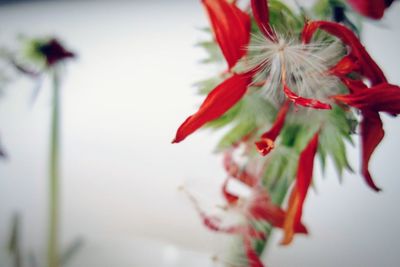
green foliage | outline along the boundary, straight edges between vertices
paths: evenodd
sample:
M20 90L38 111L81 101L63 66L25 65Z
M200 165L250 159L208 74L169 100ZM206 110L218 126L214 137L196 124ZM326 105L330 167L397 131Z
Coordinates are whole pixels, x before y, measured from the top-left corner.
M324 169L327 156L331 157L335 165L336 171L341 179L344 170L353 171L348 161L347 157L345 141L346 140L352 143L351 135L354 131L354 123L355 119L351 112L347 112L335 105L331 111L327 112L327 116L326 121L321 130L319 142L320 143L318 152L321 160L321 164Z
M269 192L275 192L276 187L280 187L280 183L291 183L295 176L297 167L298 154L293 148L289 148L284 146L278 146L268 157L267 167L263 177L263 182L265 187L268 188Z
M217 44L212 40L208 41L203 41L196 44L196 46L200 47L204 49L208 56L208 57L200 61L205 64L207 63L211 63L224 62L224 58L220 49Z
M270 24L275 30L279 32L291 30L295 32L299 32L303 25L303 18L300 16L295 14L287 5L280 1L276 0L269 0L269 4ZM258 32L258 27L257 30Z
M227 148L238 142L251 133L252 133L265 126L265 124L272 121L277 111L268 101L258 95L253 93L248 93L243 99L224 115L208 124L211 127L215 129L223 127L229 124L235 124L222 138L217 147L217 151L222 150Z

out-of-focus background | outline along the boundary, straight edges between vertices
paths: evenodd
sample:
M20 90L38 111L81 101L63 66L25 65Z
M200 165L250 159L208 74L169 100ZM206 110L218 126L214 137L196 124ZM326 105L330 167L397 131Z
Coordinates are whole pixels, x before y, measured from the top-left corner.
M199 1L6 1L0 5L0 45L12 45L18 33L31 37L55 35L80 56L68 64L63 77L62 110L62 242L64 246L77 237L84 238L84 245L69 266L103 267L144 266L212 266L211 255L223 249L226 237L210 232L204 228L189 201L177 188L184 183L212 204L219 192L219 186L224 177L220 157L211 154L220 134L212 134L207 131L198 132L179 145L170 144L176 129L186 116L194 112L202 98L195 94L193 83L212 74L216 71L199 63L205 54L193 44L205 37L198 29L206 25L207 20ZM384 116L386 137L372 159L371 169L384 192L377 194L368 189L358 174L345 174L341 183L332 168L328 168L323 179L317 170L315 190L310 193L306 203L304 220L311 232L309 236L298 236L290 247L278 246L281 233L276 231L267 256L270 267L308 267L333 266L354 267L399 266L400 184L399 176L400 120ZM10 229L12 216L16 211L22 215L24 249L43 256L46 238L47 168L50 103L49 81L44 78L37 101L32 105L31 98L35 82L22 77L6 88L0 99L0 127L1 141L8 153L8 159L0 162L0 267ZM362 37L367 48L386 73L391 83L400 84L400 5L396 2L381 22L366 22ZM358 150L348 147L352 164L358 171L359 161Z

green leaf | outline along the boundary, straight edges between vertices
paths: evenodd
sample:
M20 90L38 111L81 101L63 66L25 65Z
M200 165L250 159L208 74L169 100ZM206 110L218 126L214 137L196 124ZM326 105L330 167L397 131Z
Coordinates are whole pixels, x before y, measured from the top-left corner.
M238 124L235 125L231 130L226 133L218 144L217 147L217 151L220 151L230 147L234 144L241 140L244 137L253 131L256 127L255 123L253 121L250 121L246 122L242 122Z
M207 58L202 60L201 63L210 63L223 62L225 61L220 49L218 45L213 41L203 41L198 43L197 42L196 46L203 48L206 52L208 56Z

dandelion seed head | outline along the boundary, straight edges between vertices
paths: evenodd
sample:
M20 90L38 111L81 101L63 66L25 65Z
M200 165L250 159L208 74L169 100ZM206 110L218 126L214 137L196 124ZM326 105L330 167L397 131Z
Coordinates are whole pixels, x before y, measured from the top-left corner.
M304 44L296 37L290 34L276 33L272 40L262 35L253 35L251 43L248 47L248 56L246 63L248 69L256 69L257 73L255 77L254 83L263 84L261 91L268 99L280 103L286 98L283 92L283 81L298 95L302 97L317 99L326 101L330 95L334 94L339 92L339 86L340 82L338 78L329 74L329 70L333 65L337 63L343 54L343 47L338 41L316 40L308 44Z

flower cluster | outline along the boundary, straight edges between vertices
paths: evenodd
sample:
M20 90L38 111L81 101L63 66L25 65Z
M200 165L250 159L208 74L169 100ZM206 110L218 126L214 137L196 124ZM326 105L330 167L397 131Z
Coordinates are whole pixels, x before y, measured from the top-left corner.
M203 126L215 124L222 126L238 121L228 139L228 145L224 145L225 165L228 177L221 190L229 206L239 207L245 219L242 226L223 228L218 224L219 220L209 217L199 209L205 225L212 230L241 235L249 266L263 266L258 256L262 251L256 249L257 243L266 239L271 228L256 227L260 222L282 229L284 234L281 243L285 245L291 243L296 233L308 233L302 222L303 206L312 181L315 155L319 153L323 159L328 154L332 154L339 172L344 168L351 169L347 162L343 139L351 140L357 113L361 114L359 125L362 160L361 172L367 184L375 191L381 190L374 182L368 167L371 156L385 134L380 116L381 111L395 116L400 113L400 87L389 83L381 69L369 54L354 32L342 24L333 21L300 19L279 1L251 0L249 9L242 10L236 4L223 0L202 0L209 17L213 35L227 65L227 69L222 76L223 81L210 91L197 112L187 118L178 129L173 143L178 143ZM376 19L382 17L384 11L393 1L349 1L349 4L362 14ZM227 190L228 179L236 179L251 189L252 195L243 203L240 197ZM247 165L240 166L232 160L231 151L242 145L246 146ZM253 108L256 104L246 105L246 101L252 98L264 104L254 111L250 120L255 122L249 127L249 115L240 120L242 114ZM287 16L280 19L293 28L272 23L270 17L275 16L274 9ZM271 125L270 121L258 119L272 107L278 110L274 113L275 120ZM261 172L252 175L252 161L262 162ZM291 187L286 208L280 207L285 195ZM254 155L253 150L258 151L261 156Z

